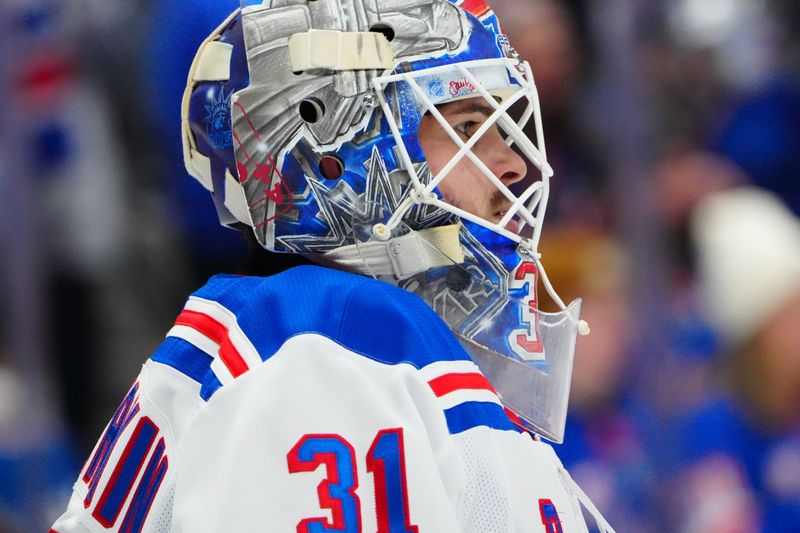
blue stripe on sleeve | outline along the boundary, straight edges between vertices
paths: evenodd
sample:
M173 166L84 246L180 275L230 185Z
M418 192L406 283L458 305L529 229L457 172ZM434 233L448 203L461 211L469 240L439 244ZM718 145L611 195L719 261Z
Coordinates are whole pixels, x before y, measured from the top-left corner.
M205 401L208 401L215 392L223 386L216 376L209 370L201 383L200 397Z
M168 337L159 347L155 353L151 356L151 360L171 367L197 382L202 383L210 367L212 361L212 357L188 342L182 339L174 337Z
M444 411L449 431L452 434L457 434L466 431L475 427L484 426L494 429L521 432L508 418L501 406L490 402L465 402Z

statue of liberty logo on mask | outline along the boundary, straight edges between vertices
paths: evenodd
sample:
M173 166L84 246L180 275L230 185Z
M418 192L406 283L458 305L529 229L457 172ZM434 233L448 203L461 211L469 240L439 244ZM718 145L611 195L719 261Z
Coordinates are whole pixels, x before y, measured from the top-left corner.
M232 145L232 134L230 120L230 99L232 91L226 95L223 87L217 97L204 106L207 112L206 121L206 127L210 143L217 149L225 148Z

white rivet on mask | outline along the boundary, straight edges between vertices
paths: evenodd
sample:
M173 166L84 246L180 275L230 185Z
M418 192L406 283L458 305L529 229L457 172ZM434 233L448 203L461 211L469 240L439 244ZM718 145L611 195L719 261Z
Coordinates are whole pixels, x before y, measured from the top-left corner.
M390 239L391 233L387 226L384 224L381 223L373 225L372 232L375 237L382 241L386 241Z

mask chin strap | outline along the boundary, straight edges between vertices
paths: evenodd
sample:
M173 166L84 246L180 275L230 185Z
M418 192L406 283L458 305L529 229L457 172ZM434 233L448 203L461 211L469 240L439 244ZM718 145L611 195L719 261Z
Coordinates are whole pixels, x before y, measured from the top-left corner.
M559 472L562 478L578 501L592 516L598 528L601 533L616 533L587 495L572 478L567 471L559 461Z
M323 255L323 260L335 263L348 270L375 277L394 276L400 281L435 267L450 266L463 263L465 259L459 237L461 227L460 223L408 232L401 236L383 240L379 239L338 248Z

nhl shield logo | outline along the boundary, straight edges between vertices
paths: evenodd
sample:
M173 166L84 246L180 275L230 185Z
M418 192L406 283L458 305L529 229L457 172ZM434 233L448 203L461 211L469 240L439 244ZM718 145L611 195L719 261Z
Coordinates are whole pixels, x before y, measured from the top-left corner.
M428 82L427 87L428 92L431 96L436 97L443 97L445 94L444 84L440 78L434 78Z

